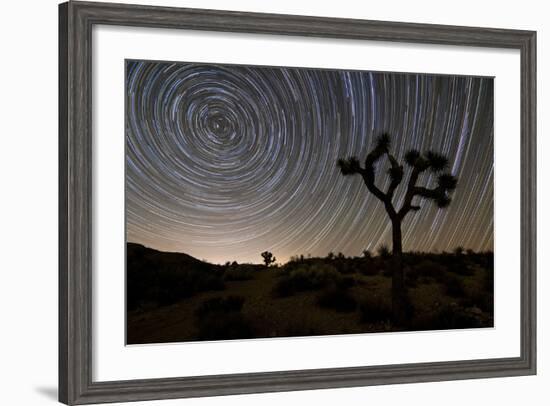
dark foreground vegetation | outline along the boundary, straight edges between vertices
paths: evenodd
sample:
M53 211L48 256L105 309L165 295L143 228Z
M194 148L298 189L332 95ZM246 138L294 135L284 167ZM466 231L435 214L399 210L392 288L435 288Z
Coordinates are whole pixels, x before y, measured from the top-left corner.
M283 266L263 265L228 263L224 265L213 265L184 254L158 252L130 242L127 246L127 344L252 338L321 335L378 332L493 327L493 252L476 253L459 249L452 253L403 253L403 268L409 297L406 323L398 326L392 322L392 258L387 249L382 248L376 256L366 252L360 257L348 257L330 254L323 258L296 257Z

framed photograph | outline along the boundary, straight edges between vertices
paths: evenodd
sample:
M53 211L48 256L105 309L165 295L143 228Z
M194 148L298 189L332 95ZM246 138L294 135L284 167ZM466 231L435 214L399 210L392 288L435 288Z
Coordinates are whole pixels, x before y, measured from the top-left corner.
M59 7L60 306L59 341L59 400L67 405L524 375L536 374L535 286L536 116L536 32L526 31L69 1Z

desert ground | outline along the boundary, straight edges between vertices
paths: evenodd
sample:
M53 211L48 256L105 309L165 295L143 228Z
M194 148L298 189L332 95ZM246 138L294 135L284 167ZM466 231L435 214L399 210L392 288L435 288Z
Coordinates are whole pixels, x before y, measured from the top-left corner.
M210 264L185 254L160 252L137 244L127 243L127 344L136 344L214 340L344 334L383 332L493 327L493 252L478 253L457 248L454 252L428 253L404 253L403 259L409 303L407 324L398 326L391 322L391 253L383 246L375 253L365 252L361 257L347 257L341 254L329 254L321 259L298 255L283 265L239 264L231 261L223 265Z

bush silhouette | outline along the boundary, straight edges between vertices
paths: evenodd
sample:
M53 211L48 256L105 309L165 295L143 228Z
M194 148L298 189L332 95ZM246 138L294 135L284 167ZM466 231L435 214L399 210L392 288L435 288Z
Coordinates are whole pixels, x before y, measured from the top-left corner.
M342 276L332 265L317 265L305 266L295 269L280 278L275 285L273 292L276 297L284 297L293 295L300 292L319 289L329 285L335 285L341 281Z
M260 266L258 265L240 265L235 267L231 267L225 270L224 275L224 280L229 281L244 281L253 279L255 274Z
M476 307L485 312L489 314L493 314L494 310L494 298L493 294L485 291L481 288L475 288L470 291L466 296L460 300L460 305L467 308L471 308Z
M445 291L447 295L455 298L460 297L464 297L466 294L465 288L462 279L452 274L448 274L442 281L444 285Z
M357 280L354 277L350 276L343 276L343 277L337 280L336 281L336 286L342 288L346 288L346 289L354 286L357 284Z
M378 256L384 259L387 259L391 257L391 253L389 247L385 244L381 244L378 249Z
M391 320L392 314L391 305L383 299L371 296L367 296L360 303L359 307L360 313L360 318L361 322L366 323L377 323L388 322Z
M413 329L422 330L447 329L452 329L475 328L480 327L480 319L475 314L456 304L449 304L441 307L432 314L417 319L412 327Z
M430 278L437 281L442 281L445 277L446 268L438 263L428 259L422 261L411 269L409 272L410 277L414 279L416 277Z
M474 275L475 271L470 267L462 261L458 261L455 263L450 264L447 268L449 271L458 275L465 276L470 276Z
M341 287L331 286L320 293L317 297L317 303L320 307L334 310L340 312L351 312L355 310L357 305L356 301L347 289Z
M209 299L203 302L196 311L197 325L198 330L197 337L200 340L240 339L255 337L255 334L251 324L247 321L241 313L241 310L244 302L244 298L239 296L229 296L227 297L217 297Z
M360 273L363 275L368 276L372 276L378 274L380 270L375 266L370 264L366 264L368 265L363 265L360 269Z

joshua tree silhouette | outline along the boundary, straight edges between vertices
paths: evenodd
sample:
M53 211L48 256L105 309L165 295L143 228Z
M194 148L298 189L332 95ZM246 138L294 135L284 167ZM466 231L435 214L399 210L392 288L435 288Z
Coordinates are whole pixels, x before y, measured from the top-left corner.
M402 235L401 226L403 220L409 212L420 210L420 206L413 203L413 199L418 196L435 202L439 208L445 208L450 204L451 200L449 193L456 188L457 178L448 173L443 173L448 165L448 158L441 154L431 151L422 154L416 150L410 150L405 155L405 161L411 168L401 208L397 209L392 202L397 188L401 183L405 173L404 168L390 152L391 141L389 134L382 134L377 138L376 145L367 155L363 168L356 156L338 160L337 164L343 176L354 175L361 175L368 190L383 203L392 224L392 255L393 259L392 282L392 307L393 319L396 324L401 325L406 324L408 297L404 282L404 273L402 263ZM385 193L375 185L375 163L385 156L389 159L390 167L388 171L390 183ZM438 175L437 184L433 189L417 185L420 175L427 170Z
M267 251L265 251L261 253L261 255L266 266L267 267L269 267L270 264L275 262L276 260L276 259L271 252Z

